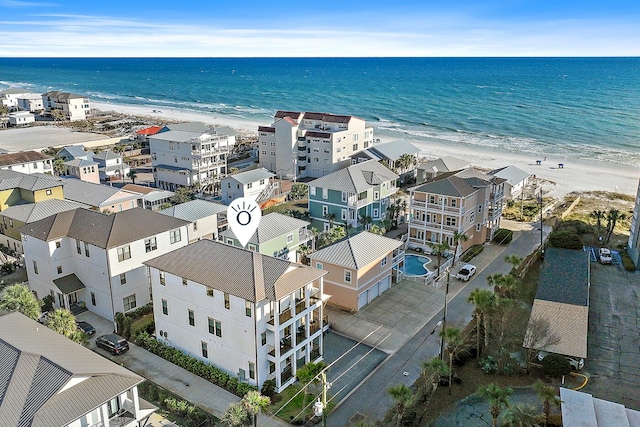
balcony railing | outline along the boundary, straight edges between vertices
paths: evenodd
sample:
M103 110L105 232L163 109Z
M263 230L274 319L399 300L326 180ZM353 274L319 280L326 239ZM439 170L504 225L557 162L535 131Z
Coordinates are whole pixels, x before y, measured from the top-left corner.
M442 224L437 222L425 221L418 220L412 218L410 221L412 227L416 226L420 226L421 228L430 229L437 231L444 230L453 232L455 231L459 231L459 227L455 225L450 225Z
M292 315L291 308L288 308L279 314L279 323L282 324L292 318ZM274 319L272 316L270 320L269 318L268 323L272 325L274 324Z
M282 372L281 377L281 383L284 383L293 377L291 366L287 366Z
M306 301L302 300L296 304L295 309L297 314L300 313L306 309Z
M423 201L413 200L411 203L411 207L415 208L428 209L429 211L442 212L442 211L446 212L450 212L458 214L463 214L466 210L464 206L460 207L449 206L447 205L443 205L440 203L428 203Z
M311 350L310 355L311 360L314 361L318 359L321 356L319 348L315 348Z
M109 419L109 425L116 427L122 427L126 426L135 421L135 417L132 413L127 410L119 410L113 417Z

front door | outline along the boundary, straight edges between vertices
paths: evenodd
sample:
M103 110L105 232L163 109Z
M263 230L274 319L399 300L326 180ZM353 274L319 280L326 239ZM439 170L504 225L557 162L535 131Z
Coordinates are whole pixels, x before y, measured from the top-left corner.
M76 304L78 300L77 296L77 292L72 292L72 293L68 295L69 304L72 305L72 304Z
M64 297L64 295L60 293L58 293L58 297L59 305L60 308L66 308Z

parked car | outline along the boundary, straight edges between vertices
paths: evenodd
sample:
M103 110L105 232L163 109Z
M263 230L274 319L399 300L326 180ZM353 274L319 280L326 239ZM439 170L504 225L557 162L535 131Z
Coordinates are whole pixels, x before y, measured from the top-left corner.
M582 358L576 358L576 357L561 355L564 357L569 361L571 368L573 371L577 371L581 370L584 366L584 359ZM549 353L545 351L540 351L537 356L539 361L542 361Z
M599 251L599 259L601 264L612 264L612 258L611 251L607 248L600 248Z
M96 333L96 331L94 327L89 323L85 321L76 321L77 329L85 333L90 336Z
M48 318L50 314L48 311L44 311L36 321L42 324L46 324Z
M121 354L129 350L129 345L126 339L118 335L114 334L107 334L96 338L96 345L98 348L102 348L110 352L114 355Z
M469 264L465 264L459 271L456 275L456 278L463 281L467 281L474 275L476 271L476 267L473 265Z

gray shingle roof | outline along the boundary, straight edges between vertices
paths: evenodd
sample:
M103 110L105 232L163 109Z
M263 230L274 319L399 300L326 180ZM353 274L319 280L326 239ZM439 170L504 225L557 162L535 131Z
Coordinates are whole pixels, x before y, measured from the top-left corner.
M397 160L404 154L408 154L413 155L419 153L421 150L409 142L403 139L380 144L375 144L368 149L368 150L382 159Z
M513 186L520 183L528 178L532 175L512 165L511 165L491 171L489 174L501 178L506 179L506 182Z
M18 188L30 191L35 191L57 187L62 185L61 179L45 174L26 174L9 170L0 170L0 190L4 190Z
M347 239L340 241L311 254L310 258L315 261L325 262L352 269L359 269L368 265L380 259L404 244L400 241L364 231Z
M253 302L258 302L264 299L275 301L293 292L303 286L325 275L326 272L309 267L210 240L205 239L145 262L146 265L244 299Z
M79 209L63 212L32 223L20 228L19 231L24 234L45 241L50 241L65 237L71 237L105 249L117 247L187 225L187 221L160 214L147 209L135 208L109 215L86 209Z
M118 199L118 202L140 199L140 194L130 193L115 187L92 183L73 178L68 178L63 180L64 188L63 187L65 199L96 207L100 207L108 200L120 191L123 191L123 197Z
M414 191L417 191L432 194L436 194L454 197L467 197L478 190L466 182L466 180L456 176L446 176L444 177L439 177L434 180L415 188Z
M306 227L310 224L309 222L294 218L277 212L273 212L262 217L257 230L252 236L248 242L254 244L261 244L280 236L295 232L301 228ZM222 232L221 236L232 238L236 238L236 237L232 230L229 228Z
M582 306L588 306L590 275L589 253L585 251L554 248L548 248L545 252L544 262L541 270L540 279L535 298L538 299Z
M243 184L253 183L263 179L267 180L268 179L276 175L263 168L258 168L260 169L256 169L244 172L237 173L232 175L228 175L225 179L231 178Z
M338 191L343 191L351 193L359 193L367 190L382 182L389 181L394 181L400 177L375 160L371 160L353 165L312 181L307 185Z
M187 202L172 206L159 212L159 213L191 222L197 221L197 220L222 213L226 213L228 207L221 204L199 199L195 199Z
M105 150L97 154L95 154L91 157L95 160L97 159L100 160L110 160L114 159L123 158L121 155L110 150Z
M58 213L75 209L87 207L88 206L71 201L56 199L49 199L38 202L11 206L3 211L2 212L3 216L28 224L48 217Z
M86 286L74 273L52 280L54 284L64 295L86 288Z
M0 317L0 354L7 357L0 357L0 426L46 427L67 425L105 402L142 382L143 378L77 344L63 336L41 325L19 313L15 312ZM74 378L88 378L62 391Z

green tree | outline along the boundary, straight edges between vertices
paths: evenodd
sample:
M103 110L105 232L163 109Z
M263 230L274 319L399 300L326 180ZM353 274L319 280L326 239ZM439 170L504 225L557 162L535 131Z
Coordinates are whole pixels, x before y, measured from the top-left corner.
M534 405L528 404L517 404L507 408L503 416L503 426L508 427L539 427L539 415Z
M512 267L509 274L514 275L515 275L517 269L520 264L522 263L523 259L517 255L514 254L505 256L505 262L506 262L512 265Z
M257 427L257 418L260 413L267 408L270 403L270 398L261 394L257 391L250 391L242 398L242 403L253 421L253 426Z
M369 232L370 232L374 234L383 235L386 233L386 229L381 226L382 225L375 224L370 227Z
M172 204L179 204L187 202L192 200L195 198L193 189L189 187L180 187L175 190L174 195L171 199Z
M37 321L41 314L40 308L40 304L34 295L26 286L17 284L6 287L4 296L0 300L0 309L8 311L17 311L30 318Z
M469 238L464 232L454 231L453 235L454 255L453 263L455 263L458 257L458 253L459 249L461 243L466 242Z
M243 427L251 425L251 421L249 418L249 414L245 406L240 402L233 402L227 409L224 413L220 421L225 425L229 427Z
M480 357L481 351L480 339L481 335L481 330L484 330L484 345L488 347L488 324L487 319L491 310L496 304L496 294L490 290L477 288L468 295L467 301L471 303L475 306L476 330L476 353L477 357Z
M412 390L403 384L399 384L399 385L392 387L387 390L389 394L392 398L394 400L395 404L393 411L393 415L396 419L396 425L399 427L402 425L402 420L405 414L407 407L411 405L413 401L414 396Z
M372 217L368 215L364 215L359 218L361 223L362 223L364 231L365 230L369 230L371 225L373 221Z
M65 120L65 116L63 112L61 110L57 109L52 109L51 111L51 115L54 120L54 124L58 125L57 124L57 123Z
M437 388L440 379L443 375L447 375L449 371L447 364L443 360L438 357L435 357L429 361L423 362L422 367L422 371L421 373L424 379L426 392L431 392L432 395Z
M449 374L449 381L448 388L449 394L451 394L452 379L453 371L453 360L463 347L465 343L465 340L460 329L449 325L440 332L440 337L443 338L446 344L446 351L448 355L449 362L449 366L448 370Z
M63 175L65 171L64 159L58 157L53 160L53 166L54 174L57 176Z
M326 365L324 362L320 362L316 363L310 362L305 365L301 368L297 370L296 377L305 389L309 384L317 384L321 381L320 374L323 369L325 369ZM303 399L302 408L304 409L306 406L306 400L307 394L306 390L303 394Z
M608 244L612 235L614 231L618 220L626 219L626 215L622 213L616 209L610 209L607 215L607 226L605 242Z
M287 198L292 201L300 200L308 197L308 186L304 183L294 183L292 186Z
M544 426L547 427L551 410L551 405L559 407L561 403L561 401L558 395L558 390L554 387L545 385L542 381L538 380L534 385L534 388L538 396L543 403Z
M436 255L437 259L437 275L439 278L440 274L441 260L445 253L451 249L449 243L445 242L439 242L441 243L433 242L428 243L432 250L432 254Z
M323 216L328 220L329 224L329 229L333 228L334 222L336 218L336 214L334 213L328 213Z
M509 406L508 398L513 393L513 389L509 388L502 388L492 383L491 384L480 386L478 390L479 396L488 400L490 405L490 412L492 416L492 423L493 427L497 427L498 418L503 408Z
M518 288L520 283L519 279L512 275L506 275L498 273L491 276L487 277L487 281L489 285L494 287L494 292L502 298L512 298L515 294Z
M46 326L50 329L80 344L86 344L88 340L85 333L78 330L75 317L69 310L60 308L50 313L46 320Z
M128 171L127 177L129 177L132 181L133 184L135 184L135 180L137 176L137 172L133 169L131 169L129 173Z
M590 216L596 219L596 224L598 236L598 241L602 236L602 232L601 234L602 226L602 220L606 217L606 213L604 211L600 210L595 210L590 213Z

